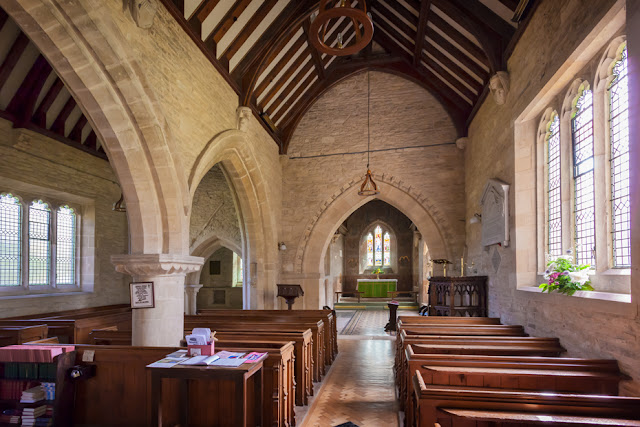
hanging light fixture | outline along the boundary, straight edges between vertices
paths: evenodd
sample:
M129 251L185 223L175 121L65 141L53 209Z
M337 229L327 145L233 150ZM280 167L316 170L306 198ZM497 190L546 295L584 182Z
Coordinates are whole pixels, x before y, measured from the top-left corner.
M118 201L114 203L112 210L118 212L126 212L126 204L124 203L124 199L123 194L121 191L121 196Z
M358 194L362 196L373 196L379 194L379 192L377 188L377 184L373 181L371 170L369 169L370 157L370 74L368 70L367 75L367 129L368 133L367 138L367 170L364 181L361 185L360 190Z
M373 24L371 16L367 11L366 0L359 0L357 4L353 6L351 1L341 0L320 0L318 14L309 27L310 41L320 53L324 53L335 56L342 56L351 55L359 51L368 45L371 41L373 37ZM337 33L337 46L333 47L328 43L327 36L327 30L333 27L329 22L336 22L341 19L347 19L351 20L355 35L355 40L352 44L343 39L343 33Z

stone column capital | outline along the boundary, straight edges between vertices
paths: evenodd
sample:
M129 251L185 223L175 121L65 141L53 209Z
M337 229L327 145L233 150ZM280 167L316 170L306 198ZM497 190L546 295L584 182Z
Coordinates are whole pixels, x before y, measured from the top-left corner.
M114 265L117 272L128 274L135 277L140 276L144 277L155 276L185 275L189 273L199 271L204 262L204 258L191 256L167 254L134 254L132 255L111 255L111 263Z
M196 295L203 286L202 284L193 284L191 285L185 285L185 292L190 295Z

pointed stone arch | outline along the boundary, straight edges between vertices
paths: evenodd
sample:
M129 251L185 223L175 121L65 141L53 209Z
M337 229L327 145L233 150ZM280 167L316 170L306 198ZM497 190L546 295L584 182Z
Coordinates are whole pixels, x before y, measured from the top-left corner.
M243 131L232 129L220 133L207 144L197 159L190 174L188 182L190 193L192 197L201 180L214 165L219 163L229 181L236 203L242 239L242 243L243 275L250 283L243 289L246 308L272 308L275 304L277 266L277 224L272 214L274 202L269 195L267 181L260 168L255 148Z

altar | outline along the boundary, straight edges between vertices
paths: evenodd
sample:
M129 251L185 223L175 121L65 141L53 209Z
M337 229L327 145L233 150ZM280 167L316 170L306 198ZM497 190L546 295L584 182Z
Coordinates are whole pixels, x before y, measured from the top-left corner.
M397 291L397 279L357 279L357 289L359 292L363 292L362 297L372 297L385 298L388 296L387 291Z

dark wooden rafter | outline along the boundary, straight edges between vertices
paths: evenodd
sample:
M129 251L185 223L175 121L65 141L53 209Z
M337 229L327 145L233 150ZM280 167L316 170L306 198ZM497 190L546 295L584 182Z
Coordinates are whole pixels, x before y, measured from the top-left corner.
M49 109L64 86L64 84L60 78L56 76L56 79L53 84L49 89L41 102L38 107L33 117L33 121L40 126L46 127L46 114Z
M217 43L222 39L239 17L249 5L252 0L236 0L232 7L229 10L210 34L206 38L212 38Z
M490 68L490 64L486 54L481 48L457 30L437 14L433 13L430 17L430 22L441 31L446 34L467 53L471 55L476 61L484 65L489 69ZM428 33L435 32L432 28L428 28Z
M228 62L238 51L247 40L253 32L264 19L274 6L277 4L278 0L265 0L249 21L238 34L221 55Z
M517 0L499 0L500 2L501 3L512 11L515 11L518 6L519 1Z
M73 127L68 137L73 140L79 143L82 143L82 132L87 123L87 118L83 115L81 115L76 122Z
M31 121L37 99L47 79L53 70L43 55L39 55L14 96L7 107L7 111L12 114L15 118L13 126L17 128L25 127L27 123Z
M503 39L508 40L515 34L515 28L478 0L449 0L460 8L466 10L469 16L473 16L476 20L483 23Z
M24 33L20 32L18 36L12 45L5 59L0 67L0 87L3 87L5 84L17 62L29 43L29 40Z
M77 105L75 99L70 95L69 99L68 99L58 115L51 126L51 130L63 136L64 136L65 126L67 120L70 114Z
M310 51L311 51L312 60L314 64L318 78L323 79L325 78L324 68L324 64L322 60L321 56L317 49L316 49L311 46L311 42L309 30L310 24L311 26L310 17L303 22L303 29L305 37L308 43L311 47Z
M265 105L270 102L273 97L279 92L283 85L287 82L310 55L310 50L307 45L298 56L291 64L283 74L271 88L265 96L261 101L261 105ZM256 94L256 96L260 96L262 92Z
M257 97L264 92L268 85L272 83L276 76L281 73L284 68L303 45L306 44L306 40L302 37L298 37L294 43L274 66L270 72L257 86L254 91L254 96Z
M488 72L477 63L442 36L433 29L427 29L427 37L432 40L436 44L452 55L463 65L485 82L488 77ZM430 52L440 51L433 44L428 43L427 50Z
M2 29L8 18L8 14L3 10L5 9L0 8L0 29Z
M189 17L186 18L189 26L194 33L199 37L203 36L202 35L202 22L208 17L211 12L219 2L219 0L203 0L196 8Z
M415 42L414 57L414 66L418 65L422 56L422 52L425 40L427 25L429 17L430 6L431 2L430 0L422 0L418 23Z

